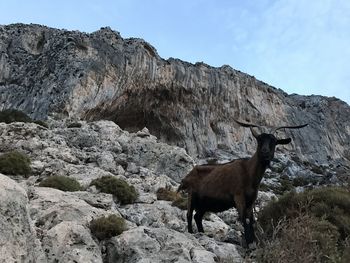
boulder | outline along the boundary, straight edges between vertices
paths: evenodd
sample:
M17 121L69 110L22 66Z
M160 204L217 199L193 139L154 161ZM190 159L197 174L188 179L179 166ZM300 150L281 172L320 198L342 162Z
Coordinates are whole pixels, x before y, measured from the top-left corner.
M40 243L37 237L36 231L29 215L28 204L28 198L25 190L14 181L5 175L0 174L0 253L0 262L45 262L46 260Z

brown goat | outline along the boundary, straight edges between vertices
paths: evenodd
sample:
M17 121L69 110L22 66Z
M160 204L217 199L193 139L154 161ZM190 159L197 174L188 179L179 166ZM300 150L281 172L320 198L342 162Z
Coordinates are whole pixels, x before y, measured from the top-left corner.
M178 186L177 192L184 191L188 192L189 194L196 189L197 186L199 185L198 182L200 180L210 173L213 169L219 166L226 165L226 164L234 162L236 159L226 163L222 163L206 164L196 165L182 180L179 187Z
M237 209L239 215L239 219L243 225L244 229L244 237L246 246L253 242L255 238L253 225L254 221L253 208L258 193L258 189L264 173L274 156L275 148L277 144L287 144L291 142L291 138L285 139L278 139L272 134L263 133L259 135L253 129L253 127L261 127L257 125L235 121L243 127L249 127L258 144L256 152L251 158L234 160L225 164L220 164L196 166L183 180L178 190L186 190L189 194L187 217L188 227L188 231L192 234L192 219L193 211L196 210L194 218L199 232L204 232L202 222L205 212L221 212L233 207ZM308 124L295 126L283 126L274 128L273 133L279 129L286 128L294 129L304 127Z

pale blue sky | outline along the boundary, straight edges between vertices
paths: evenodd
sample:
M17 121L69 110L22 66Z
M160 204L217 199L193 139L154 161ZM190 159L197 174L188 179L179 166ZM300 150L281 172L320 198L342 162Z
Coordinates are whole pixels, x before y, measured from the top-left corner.
M350 104L350 0L216 0L179 0L175 1L159 0L94 0L62 0L58 1L42 0L0 0L0 24L8 24L18 22L43 24L51 27L92 32L104 26L109 26L113 29L120 32L123 37L138 37L144 39L156 48L161 57L166 58L173 57L194 63L201 61L213 66L230 65L286 92L306 95L315 94L338 97Z

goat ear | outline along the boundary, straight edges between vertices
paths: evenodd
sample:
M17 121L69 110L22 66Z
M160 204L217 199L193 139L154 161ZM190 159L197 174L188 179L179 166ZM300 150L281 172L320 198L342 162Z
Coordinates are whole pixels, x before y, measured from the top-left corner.
M291 142L291 138L286 138L288 139L279 139L277 140L277 144L281 144L284 145L285 144L289 144Z

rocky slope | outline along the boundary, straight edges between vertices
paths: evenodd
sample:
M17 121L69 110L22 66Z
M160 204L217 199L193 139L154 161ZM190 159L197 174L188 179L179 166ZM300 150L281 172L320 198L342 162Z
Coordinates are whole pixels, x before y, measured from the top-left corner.
M193 166L194 162L184 149L161 142L145 128L134 133L127 132L111 121L80 122L81 128L64 121L48 120L49 129L34 123L15 122L10 124L0 123L0 155L15 150L28 155L31 160L32 175L28 178L17 175L0 175L0 262L165 262L242 262L247 255L240 245L242 227L237 220L237 212L233 209L220 213L206 216L204 222L205 234L189 234L186 230L186 212L174 206L168 201L157 200L156 192L159 188L169 187L175 190L180 180ZM264 184L272 189L284 189L278 179L283 177L298 178L314 178L314 182L321 182L322 175L313 172L309 164L303 163L295 156L291 159L285 154L278 152L274 164L267 172ZM125 180L136 188L139 194L135 204L122 205L110 194L101 193L93 186L89 186L91 181L106 175L114 176ZM100 242L91 232L88 226L90 220L112 214L126 218L127 230L120 235ZM55 175L64 175L78 180L84 187L85 191L65 192L53 188L39 187L39 183L44 179ZM275 195L270 192L259 192L256 211ZM334 172L327 168L327 173L335 176Z
M43 26L18 24L0 27L0 109L11 108L21 109L36 118L45 118L49 115L57 117L79 118L89 120L107 119L115 121L121 128L131 131L136 131L146 127L162 141L185 148L192 157L224 159L251 153L255 146L250 139L249 131L234 124L233 118L269 125L310 123L303 130L286 131L287 135L293 137L293 144L282 149L283 152L294 151L302 161L336 166L343 165L349 166L350 160L350 107L345 103L337 99L318 96L307 97L287 94L228 66L214 68L202 63L192 64L175 59L162 60L151 45L140 39L123 39L118 32L105 28L90 34L49 28ZM287 136L282 131L279 136Z
M8 124L0 123L1 152L15 150L26 153L32 161L33 174L27 179L17 175L7 176L0 174L0 241L1 247L0 262L199 262L241 262L243 256L238 252L240 248L237 244L240 234L239 224L235 225L237 217L235 210L230 210L217 216L213 214L206 218L204 225L207 230L206 235L192 235L186 232L186 212L174 206L169 202L157 200L156 191L161 187L169 186L175 189L178 185L179 175L184 174L193 166L193 159L182 149L161 143L145 129L135 133L129 133L120 129L117 125L109 120L89 123L82 122L82 128L67 128L64 122L51 122L49 130L33 123L16 123ZM93 187L88 187L91 181L104 175L110 175L125 179L138 190L139 196L135 204L121 205L110 194L100 193ZM127 231L106 241L99 242L90 232L88 225L91 220L110 213L124 217L127 221ZM86 191L66 192L51 188L39 187L38 182L51 175L65 175L76 179L86 187ZM268 200L270 195L262 194L260 200Z

